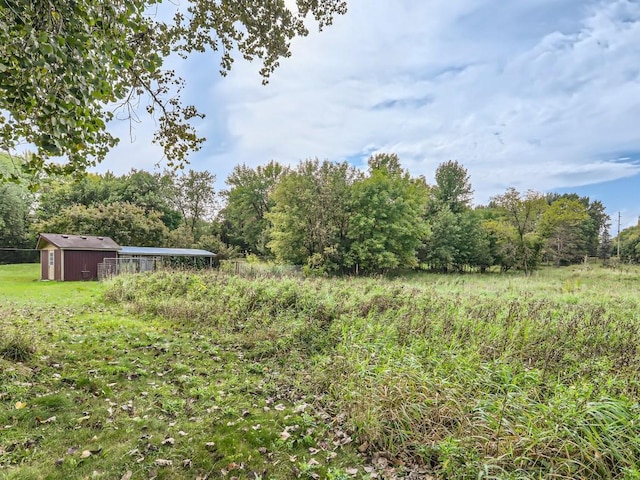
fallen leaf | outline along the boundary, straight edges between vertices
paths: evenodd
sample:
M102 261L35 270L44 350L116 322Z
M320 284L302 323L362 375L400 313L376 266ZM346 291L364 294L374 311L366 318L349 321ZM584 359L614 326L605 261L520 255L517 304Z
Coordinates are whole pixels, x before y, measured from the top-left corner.
M175 439L171 437L167 437L169 438L165 438L162 442L161 441L162 445L174 445L175 443Z
M15 403L15 409L22 409L26 407L28 405L24 402L21 402L19 401Z
M279 404L274 407L276 411L277 410L280 411L284 411L286 408L284 404Z
M44 420L38 419L40 418L36 417L39 421L40 424L44 424L51 423L56 421L56 416L52 416Z
M81 454L81 458L87 458L91 456L92 455L91 451L87 450L84 450Z
M313 458L309 460L308 465L311 466L316 466L321 464L316 460Z
M344 471L349 475L350 475L354 476L358 474L358 469L356 468L348 468Z
M280 437L283 441L285 441L291 437L291 434L286 430L285 430L281 432Z
M388 464L388 460L384 457L380 456L376 456L373 458L373 462L379 469L383 469L387 468Z
M122 476L120 480L130 480L132 476L132 472L133 471L129 470Z
M365 442L358 447L358 451L361 453L362 453L366 452L369 447L369 443L365 441Z
M190 468L192 465L192 460L190 459L184 459L182 462L183 467L186 468Z
M173 464L172 460L160 459L156 459L154 463L159 466L173 466Z

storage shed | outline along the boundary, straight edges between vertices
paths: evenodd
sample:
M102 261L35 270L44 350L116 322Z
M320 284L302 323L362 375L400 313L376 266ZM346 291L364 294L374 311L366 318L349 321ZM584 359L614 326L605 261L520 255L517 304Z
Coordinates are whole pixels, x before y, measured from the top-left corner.
M41 261L41 280L71 281L78 280L92 280L97 278L99 263L103 262L105 258L116 257L120 246L109 237L42 233L39 237L36 248L41 251L40 255Z
M186 258L192 259L195 265L199 259L201 265L212 266L216 254L208 251L197 249L167 248L127 246L121 246L109 237L81 235L73 235L44 233L39 236L36 249L40 250L41 268L41 280L48 280L69 281L103 279L122 273L136 273L154 270L167 259Z

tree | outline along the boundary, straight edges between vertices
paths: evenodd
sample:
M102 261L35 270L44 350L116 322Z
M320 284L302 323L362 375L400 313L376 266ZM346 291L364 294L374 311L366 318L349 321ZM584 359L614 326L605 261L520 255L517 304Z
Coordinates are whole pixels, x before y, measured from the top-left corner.
M482 271L493 264L494 259L491 252L488 232L483 227L480 216L474 210L468 210L459 214L455 214L446 206L430 218L431 234L426 244L424 261L431 267L446 272L454 269L460 271L467 267L478 268Z
M580 243L586 247L586 253L590 256L597 256L600 234L605 226L610 220L609 216L606 212L604 205L598 200L591 201L589 197L581 197L574 193L568 193L562 194L552 193L547 195L548 204L551 205L556 201L561 199L575 201L581 203L587 211L589 218L583 222L580 227L581 233Z
M632 263L640 263L640 224L624 229L619 233L620 251L620 256L622 261Z
M199 148L202 140L189 122L200 115L193 106L182 106L179 95L183 83L172 70L163 69L163 59L174 53L184 55L209 49L221 51L221 73L225 74L231 67L235 52L248 60L255 58L262 60L261 76L266 80L282 58L290 56L290 43L293 37L306 35L305 18L310 14L321 28L331 23L333 16L347 12L345 0L296 0L296 12L283 0L254 0L250 2L187 0L187 15L178 9L170 23L149 11L160 7L161 0L134 0L109 2L86 0L52 2L0 0L0 150L11 151L24 142L35 145L36 151L24 167L31 173L43 171L69 174L82 171L102 160L117 141L107 130L107 123L114 118L113 105L118 106L123 117L136 120L136 104L145 100L147 113L157 116L158 130L153 140L161 145L170 166L183 163L188 152ZM57 157L66 157L66 163L61 165L50 161ZM14 171L2 176L17 180L20 174Z
M612 254L613 245L611 237L609 231L610 226L607 222L603 228L600 236L600 240L598 248L598 257L606 264L610 258Z
M378 154L369 159L369 176L354 183L352 199L353 215L349 229L348 236L352 243L351 248L353 260L358 268L366 272L379 272L401 267L417 267L417 251L428 235L428 227L424 219L424 210L427 197L427 188L420 179L413 179L400 166L398 157L394 154Z
M31 222L30 210L31 204L30 194L22 186L8 183L0 185L0 263L19 263L25 261L33 261L33 257L20 252L18 249L32 249L34 241L32 237L29 233L29 229ZM16 249L15 251L2 249Z
M431 235L425 245L425 250L424 261L430 268L447 272L460 261L459 248L464 240L464 233L459 222L459 216L456 215L446 206L442 208L430 218Z
M606 227L608 229L610 217L606 212L605 206L601 202L596 200L588 203L587 208L587 212L590 218L583 228L586 236L586 241L588 252L590 256L597 256L600 243L600 235ZM586 196L587 201L590 199Z
M275 204L272 195L281 177L287 173L288 169L271 160L267 165L253 169L244 165L236 166L225 182L231 187L222 193L227 202L221 213L227 235L231 243L251 252L263 255L270 254L266 246L269 240L269 231L270 223L267 216Z
M163 222L171 230L175 229L182 221L182 215L172 207L170 200L173 196L173 177L168 174L151 173L132 169L129 173L121 176L116 176L109 172L103 175L88 173L80 178L56 175L45 177L42 182L38 194L36 213L38 219L45 220L56 215L65 208L75 204L90 207L109 204L117 202L133 204L143 208L147 212L155 211L161 213Z
M268 246L278 260L299 265L306 264L312 268L328 272L337 272L349 264L349 240L348 235L351 219L351 189L354 182L359 177L357 170L345 163L333 163L326 160L321 163L317 159L302 161L295 170L286 174L282 177L273 194L274 206L266 216L272 223L271 238Z
M530 190L523 196L514 188L510 188L502 195L497 196L492 199L492 204L501 209L507 221L515 230L515 249L519 265L527 275L536 266L541 248L540 238L534 233L539 219L546 206L545 198L540 194Z
M18 247L27 230L29 211L29 204L23 191L19 186L11 184L0 185L0 246L5 247Z
M483 228L486 233L489 246L489 251L495 265L499 265L503 273L517 267L520 261L519 248L518 249L519 241L518 234L515 228L505 220L494 219L490 218L483 221Z
M66 208L56 215L35 225L35 229L40 232L83 235L84 234L108 236L121 245L154 246L163 246L169 232L161 220L159 212L146 212L143 208L126 203L115 202L110 204L91 207L76 205Z
M466 237L461 249L462 254L459 265L467 265L473 268L477 268L482 272L494 264L495 259L491 250L490 233L484 226L482 214L475 210L467 210L460 215L462 227Z
M449 161L439 165L435 174L436 184L430 190L427 206L426 217L432 226L432 234L425 246L420 256L430 267L445 271L452 269L460 270L466 267L477 267L482 270L491 265L492 259L490 254L487 233L482 228L480 215L470 210L473 192L467 170L456 161Z
M579 200L563 197L556 200L542 213L539 223L539 230L545 240L546 254L555 262L556 266L578 262L588 254L587 242L583 234L585 225L590 219L587 209Z
M83 205L88 207L103 204L111 203L112 189L115 178L112 174L103 175L88 173L80 178L75 178L54 175L44 178L37 194L37 202L36 215L38 219L45 220L58 214L65 208L72 205Z
M473 192L467 170L460 164L456 161L448 161L439 165L435 174L436 186L431 190L437 205L443 207L448 207L451 212L458 214L470 208L472 199Z
M20 249L32 249L35 241L30 232L30 226L33 220L31 212L34 199L32 193L22 185L6 183L0 185L0 247L12 250L0 250L0 263L17 263L25 261L34 261L34 257L28 252L21 251ZM0 154L0 172L7 172L12 166L12 162L22 162L23 158L12 159L5 155Z
M198 241L202 233L201 229L203 222L212 219L216 203L215 191L214 188L215 176L207 171L199 171L189 170L188 172L178 175L173 173L173 195L172 200L175 208L181 213L185 227L196 242Z
M129 173L115 178L109 172L102 177L110 186L108 202L125 202L142 207L147 212L156 211L162 214L161 218L164 224L171 230L177 228L183 220L180 212L175 209L170 200L174 195L173 175L166 173L152 173L142 170L132 169Z

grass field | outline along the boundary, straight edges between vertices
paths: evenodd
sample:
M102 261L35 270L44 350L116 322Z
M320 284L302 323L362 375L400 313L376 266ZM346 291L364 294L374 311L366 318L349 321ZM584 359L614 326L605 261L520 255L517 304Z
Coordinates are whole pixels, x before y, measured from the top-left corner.
M394 279L248 279L220 274L161 273L120 278L106 284L37 282L38 266L0 266L0 478L252 478L640 478L640 375L640 329L639 270L584 267L542 270L531 277L516 275L416 275Z
M286 389L277 388L278 374L259 362L243 358L245 351L213 331L181 326L158 317L129 315L119 304L105 304L101 297L105 286L96 282L80 283L37 282L38 266L0 266L0 449L0 479L123 478L294 478L299 474L349 479L347 472L362 465L354 446L343 443L349 436L329 414L311 409L303 398Z

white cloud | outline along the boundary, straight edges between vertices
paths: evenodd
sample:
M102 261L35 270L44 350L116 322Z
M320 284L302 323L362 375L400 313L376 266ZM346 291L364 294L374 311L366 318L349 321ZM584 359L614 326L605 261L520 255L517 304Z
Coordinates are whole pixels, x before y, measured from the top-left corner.
M261 86L257 66L237 61L229 77L219 80L215 64L198 57L187 64L191 75L200 72L189 94L210 117L202 126L212 141L194 157L194 167L210 169L222 180L236 163L255 165L274 159L290 164L308 156L340 160L377 151L395 151L412 173L431 177L438 163L455 158L469 169L479 202L511 186L544 190L595 183L637 174L640 170L633 162L616 161L622 152L640 152L640 136L635 123L640 113L640 69L636 54L640 39L640 4L631 1L527 0L506 3L498 0L453 0L446 2L419 2L407 0L349 0L350 11L325 32L295 41L292 58L284 60L267 87ZM156 150L151 150L152 164L158 160ZM146 143L135 156L141 159Z

